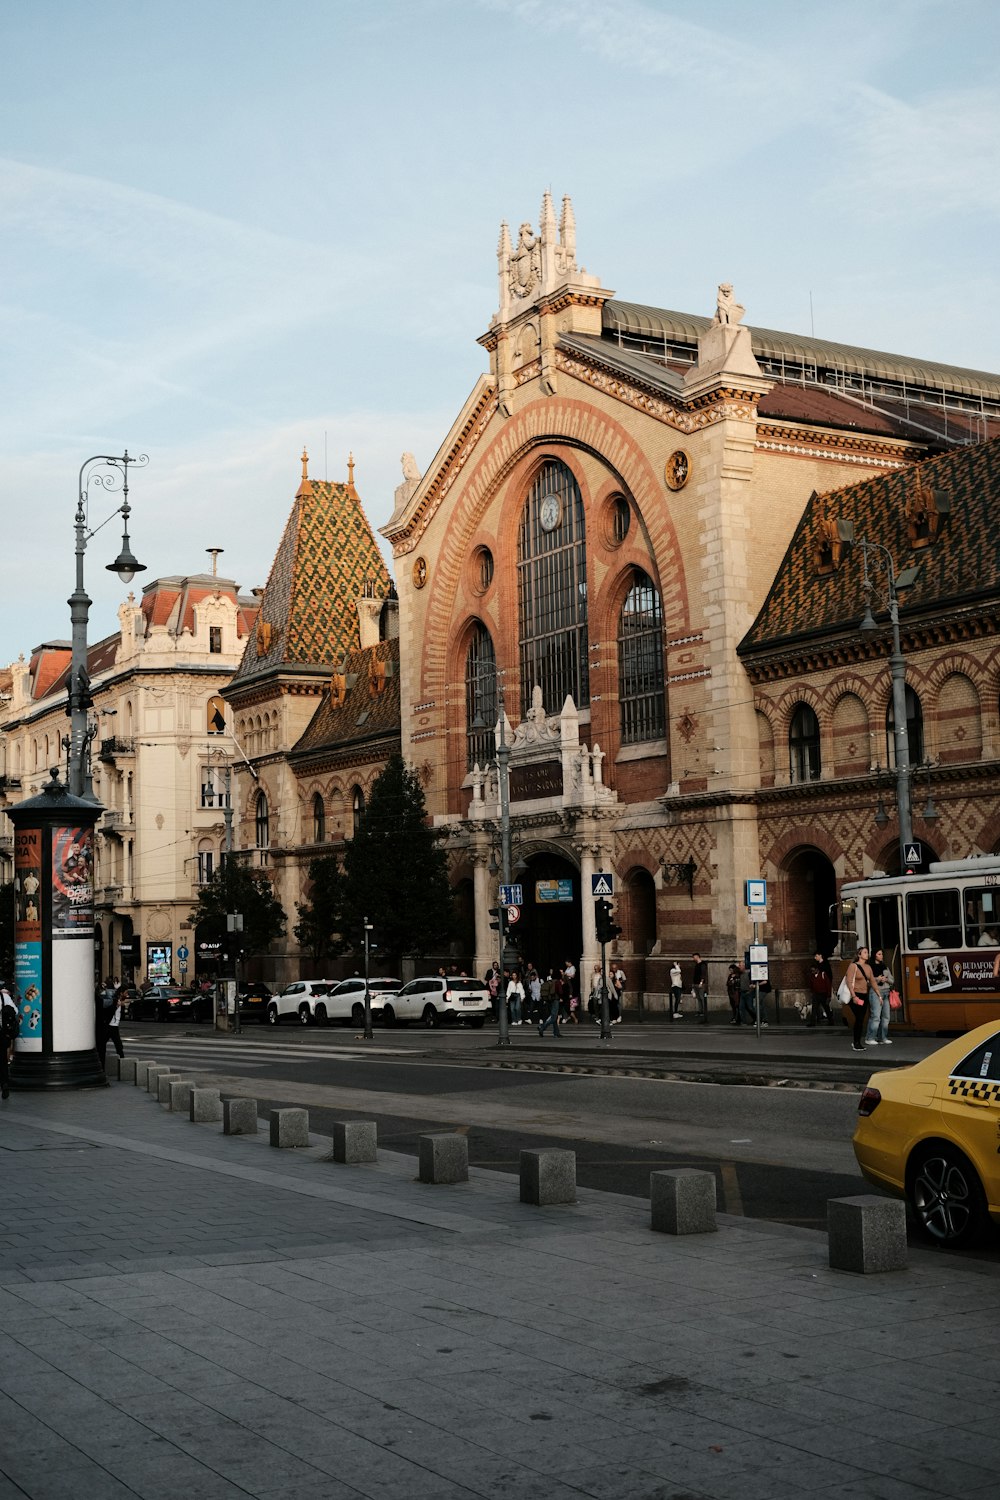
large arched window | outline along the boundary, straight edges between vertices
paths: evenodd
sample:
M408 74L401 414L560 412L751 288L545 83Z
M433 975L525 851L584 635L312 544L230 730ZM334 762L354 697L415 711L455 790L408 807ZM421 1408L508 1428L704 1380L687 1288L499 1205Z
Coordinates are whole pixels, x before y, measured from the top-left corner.
M650 577L642 570L634 569L632 584L622 606L618 630L619 693L622 743L627 744L663 738L665 733L664 670L661 602L659 593Z
M359 834L363 826L365 814L365 800L363 790L357 784L352 790L352 830L354 835Z
M569 694L578 708L589 704L585 529L582 496L569 468L554 459L544 464L530 489L522 514L518 543L518 613L522 714L531 707L533 687L540 686L545 711L558 712Z
M483 768L495 757L495 728L497 720L497 675L494 648L490 634L482 622L477 622L467 650L465 671L467 768L471 769L476 764Z
M820 736L818 719L814 711L808 704L800 703L796 708L791 721L789 735L790 777L793 783L820 779Z
M266 850L269 846L269 810L268 801L265 793L261 790L257 797L255 809L255 829L256 847L260 850Z
M906 724L908 744L908 761L911 766L921 763L924 759L924 742L922 708L919 698L914 690L907 684L905 688L906 714ZM895 768L896 760L894 706L891 697L886 714L886 731L887 765Z
M326 835L326 822L325 809L322 796L318 792L313 796L312 805L313 839L314 843L321 843L325 841Z

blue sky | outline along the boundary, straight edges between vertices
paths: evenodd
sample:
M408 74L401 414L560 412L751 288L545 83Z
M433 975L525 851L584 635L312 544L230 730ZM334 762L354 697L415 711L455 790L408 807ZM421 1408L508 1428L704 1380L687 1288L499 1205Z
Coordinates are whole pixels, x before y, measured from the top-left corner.
M353 448L358 488L374 526L388 519L405 449L427 466L487 358L475 341L496 309L496 245L500 220L537 222L543 189L573 196L580 262L625 299L709 314L719 280L732 280L750 323L808 334L811 298L816 336L997 370L1000 8L989 0L780 0L695 6L668 0L158 0L0 0L5 85L0 98L0 462L4 522L0 663L68 634L77 469L92 452L148 452L150 467L133 479L132 544L152 576L208 570L207 546L224 547L220 568L247 589L265 582L298 480L303 444L316 477L343 478ZM120 542L115 523L90 542L91 641L112 632L124 590L104 569ZM111 508L95 500L93 525Z

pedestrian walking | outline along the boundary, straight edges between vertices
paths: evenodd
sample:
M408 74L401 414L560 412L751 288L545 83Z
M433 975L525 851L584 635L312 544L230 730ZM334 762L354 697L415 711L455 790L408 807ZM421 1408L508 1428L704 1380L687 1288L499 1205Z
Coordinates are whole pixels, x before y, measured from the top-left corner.
M508 1005L511 1025L518 1026L522 1025L522 1006L525 997L524 988L516 968L511 974L507 987L506 998Z
M682 973L679 961L674 960L669 971L669 977L671 1004L671 1015L673 1020L680 1019L682 1015L681 1007L682 997Z
M611 993L612 1007L612 1024L621 1024L623 1013L627 980L625 972L621 965L616 963L611 977L612 987Z
M825 1018L827 1024L834 1025L830 1007L830 999L833 987L832 973L829 962L818 948L807 972L807 983L811 997L811 1007L807 1027L815 1027L820 1020Z
M848 1003L853 1022L852 1050L862 1053L865 1049L865 1024L869 1006L869 994L875 987L875 979L869 963L869 949L863 946L859 948L857 958L849 964L846 976L847 984L851 997Z
M740 1002L739 965L733 962L729 965L726 982L727 995L732 1013L730 1024L738 1027L741 1023L739 1013Z
M18 1007L5 981L0 981L0 1097L5 1100L9 1097L9 1067L13 1057L14 1045L20 1029L20 1015Z
M125 1057L119 1029L123 1011L123 993L121 987L114 992L112 1007L107 1022L105 1041L105 1049L101 1056L102 1068L104 1064L107 1041L111 1041L119 1058Z
M590 985L590 993L588 1009L596 1024L601 1024L601 1017L603 986L601 964L594 964Z
M707 999L708 991L708 966L699 953L695 953L692 977L692 989L697 1007L699 1024L708 1024L708 1017Z
M529 972L528 987L530 1015L531 1019L537 1021L542 1017L543 1009L541 997L542 989L542 981L536 969L532 967Z
M549 971L545 980L541 982L540 991L540 997L543 1005L548 1005L548 1013L538 1026L539 1036L543 1036L546 1029L551 1025L553 1037L557 1038L561 1036L559 1025L559 999L552 973Z
M739 1015L741 1023L755 1026L758 1018L757 1011L758 996L746 965L741 961L738 966L739 982ZM761 1018L760 1024L762 1028L766 1028L768 1023Z
M893 976L885 960L883 950L880 948L875 950L871 965L871 970L874 977L874 984L869 993L869 1017L865 1041L867 1045L893 1045L887 1035L891 1016L889 996L894 984Z

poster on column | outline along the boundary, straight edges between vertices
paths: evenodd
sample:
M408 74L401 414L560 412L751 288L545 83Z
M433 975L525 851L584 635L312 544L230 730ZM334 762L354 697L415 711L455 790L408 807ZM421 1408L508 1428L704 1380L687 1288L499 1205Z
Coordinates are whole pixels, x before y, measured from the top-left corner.
M14 979L21 1020L20 1034L15 1044L16 1051L39 1051L42 1045L42 927L41 914L42 832L40 828L23 828L16 831L14 848L15 922Z
M19 1052L41 1051L42 1045L42 943L15 942L15 980L21 1024L20 1033L15 1043L15 1050Z
M52 828L52 905L51 928L53 940L82 936L92 937L94 928L93 883L93 855L94 827L64 826Z

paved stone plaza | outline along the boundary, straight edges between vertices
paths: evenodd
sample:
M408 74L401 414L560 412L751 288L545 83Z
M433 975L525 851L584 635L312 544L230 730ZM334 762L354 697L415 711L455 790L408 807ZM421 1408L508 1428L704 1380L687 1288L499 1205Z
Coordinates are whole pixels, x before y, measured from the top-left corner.
M446 1500L457 1496L621 1500L781 1500L785 1497L995 1496L1000 1460L995 1414L1000 1394L1000 1264L912 1251L907 1271L868 1278L830 1271L824 1234L720 1216L719 1233L677 1238L650 1232L648 1203L581 1190L575 1205L538 1209L519 1203L517 1178L470 1168L470 1181L448 1187L418 1183L414 1159L381 1151L377 1165L334 1165L328 1139L298 1150L272 1150L265 1120L257 1136L223 1136L220 1123L195 1125L129 1084L99 1092L13 1096L1 1113L0 1498L119 1500L134 1496L280 1500Z

